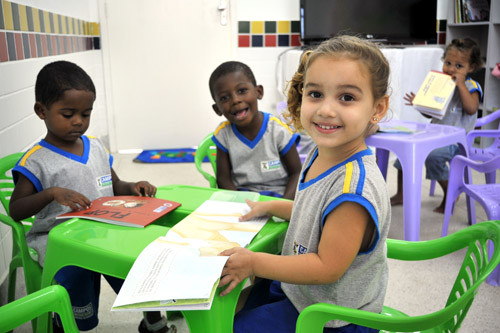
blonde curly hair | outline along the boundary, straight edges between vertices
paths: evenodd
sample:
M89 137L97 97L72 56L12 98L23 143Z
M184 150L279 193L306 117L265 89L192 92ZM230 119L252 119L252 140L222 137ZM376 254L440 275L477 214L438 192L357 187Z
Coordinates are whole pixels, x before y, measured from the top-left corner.
M322 56L337 58L346 58L360 61L364 63L370 75L373 96L375 101L384 96L387 95L389 82L390 68L389 64L387 60L380 50L378 44L353 36L344 35L335 37L323 42L314 49L305 51L301 57L300 63L296 72L287 86L287 111L283 114L287 122L298 131L302 131L303 127L300 121L300 115L304 81L308 69L315 59Z

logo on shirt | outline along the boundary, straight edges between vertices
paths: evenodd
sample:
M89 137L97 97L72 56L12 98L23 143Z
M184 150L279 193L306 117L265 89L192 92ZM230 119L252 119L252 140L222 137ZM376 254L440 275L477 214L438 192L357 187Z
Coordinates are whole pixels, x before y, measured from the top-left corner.
M272 161L261 161L261 170L264 172L270 171L277 170L281 168L281 161L279 160L274 160Z
M307 253L307 247L304 246L294 241L293 249L293 253L298 254L303 254Z
M97 183L98 187L104 187L111 186L112 184L112 178L111 174L103 176L97 178Z

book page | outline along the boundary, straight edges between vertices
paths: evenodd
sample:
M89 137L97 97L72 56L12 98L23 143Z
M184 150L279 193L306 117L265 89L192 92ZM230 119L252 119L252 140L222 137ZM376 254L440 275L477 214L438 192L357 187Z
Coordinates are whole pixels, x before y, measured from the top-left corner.
M221 272L228 257L219 256L201 257L191 248L170 243L163 238L159 238L147 246L136 259L113 305L115 310L121 307L132 309L137 307L137 303L145 303L155 301L149 307L155 304L159 306L171 304L176 305L176 299L188 300L188 299L208 301L212 294L220 277ZM126 307L134 303L136 306Z
M269 218L267 217L261 217L240 223L239 218L250 211L250 207L246 203L225 202L213 200L207 200L192 213L182 220L169 230L166 236L167 240L180 244L184 243L198 250L200 255L216 255L226 249L239 246L243 247L247 246L264 225Z

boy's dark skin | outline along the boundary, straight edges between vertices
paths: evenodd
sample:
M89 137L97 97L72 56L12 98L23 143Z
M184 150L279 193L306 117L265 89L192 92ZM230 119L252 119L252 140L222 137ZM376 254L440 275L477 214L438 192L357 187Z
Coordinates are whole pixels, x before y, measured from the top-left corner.
M222 76L214 82L213 91L215 102L212 107L217 115L226 117L231 123L235 124L239 132L249 140L253 140L258 134L263 121L263 115L258 110L258 100L262 99L264 90L262 85L254 85L250 79L241 71L235 71ZM284 193L283 198L290 199L294 198L296 188L301 168L301 164L295 144L284 156L281 156L281 162L288 172L289 179ZM238 190L231 179L231 165L229 155L217 147L217 184L219 188Z

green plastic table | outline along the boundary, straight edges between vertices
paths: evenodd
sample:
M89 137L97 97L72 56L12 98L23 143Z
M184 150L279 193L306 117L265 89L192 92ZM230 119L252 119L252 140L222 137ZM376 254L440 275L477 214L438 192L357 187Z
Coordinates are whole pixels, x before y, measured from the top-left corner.
M54 283L54 275L63 267L72 265L81 267L104 274L125 279L136 258L147 245L160 236L165 235L170 228L189 214L205 201L209 199L214 192L223 190L182 185L159 186L156 197L181 202L181 206L145 228L134 228L114 225L76 218L67 221L52 229L49 235L45 262L42 277L42 289ZM202 332L232 332L234 313L238 298L245 281L243 282L229 294L223 297L218 296L221 290L218 290L213 302L211 310L182 311L184 317L191 333ZM273 253L280 253L288 225L288 222L275 222L270 219L247 247L254 251ZM37 332L50 332L51 328L48 324L48 314L39 318L37 325ZM261 196L259 201L277 200L273 197Z

